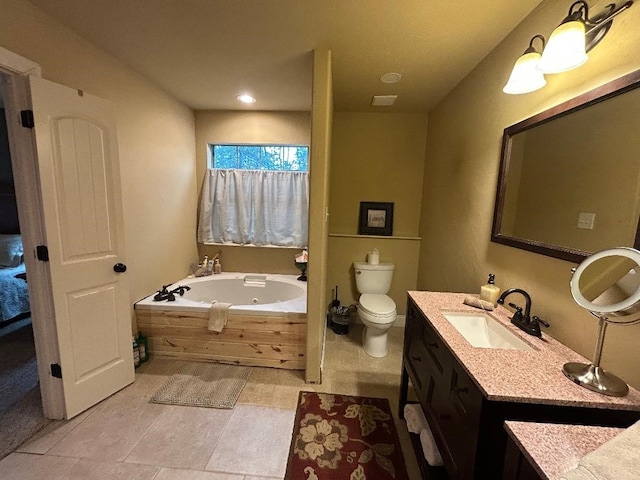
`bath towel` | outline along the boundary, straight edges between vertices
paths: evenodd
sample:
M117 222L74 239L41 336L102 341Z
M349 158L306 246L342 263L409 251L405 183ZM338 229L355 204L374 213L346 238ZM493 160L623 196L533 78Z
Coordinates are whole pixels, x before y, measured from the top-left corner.
M419 434L424 429L429 428L428 424L421 407L419 403L410 403L405 405L404 410L404 419L405 419L408 431L412 433Z
M420 432L420 441L425 459L426 459L430 466L442 466L443 462L442 458L432 433L428 426Z
M637 423L628 428L609 441L605 443L592 452L586 455L580 459L576 468L564 474L560 479L567 480L617 480L637 478L640 470L640 422Z
M209 310L209 315L208 330L216 332L221 332L226 325L227 321L228 311L231 306L231 303L226 303L213 301Z

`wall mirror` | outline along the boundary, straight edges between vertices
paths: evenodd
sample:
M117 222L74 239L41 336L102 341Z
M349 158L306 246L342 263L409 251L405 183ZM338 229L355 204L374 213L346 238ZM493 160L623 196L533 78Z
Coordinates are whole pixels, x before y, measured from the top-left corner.
M574 262L580 262L593 252L617 246L640 248L640 89L640 69L507 128L504 131L491 241Z

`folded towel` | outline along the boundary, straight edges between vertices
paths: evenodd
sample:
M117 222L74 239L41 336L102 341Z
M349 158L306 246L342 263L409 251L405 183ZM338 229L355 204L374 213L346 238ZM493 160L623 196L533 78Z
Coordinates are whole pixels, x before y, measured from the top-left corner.
M420 404L416 403L405 404L404 411L404 418L406 422L408 431L415 434L419 434L423 429L429 428L428 423L421 408Z
M208 330L216 332L221 332L227 322L228 311L232 304L214 301L209 309L209 313Z
M442 458L432 433L429 427L428 427L420 432L420 441L425 459L426 459L430 466L442 466L443 462Z
M463 301L464 304L472 306L488 311L492 311L495 307L492 303L477 298L472 296L466 296Z
M580 459L576 468L564 474L561 478L567 480L617 480L637 478L640 471L640 422L637 423L628 428L609 441L605 443L592 452L586 455Z

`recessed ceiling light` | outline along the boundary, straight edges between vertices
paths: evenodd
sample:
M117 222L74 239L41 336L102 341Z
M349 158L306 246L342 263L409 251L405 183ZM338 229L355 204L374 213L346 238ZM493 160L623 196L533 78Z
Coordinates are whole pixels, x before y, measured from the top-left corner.
M398 96L399 95L376 95L372 97L371 106L392 106L395 102Z
M253 97L247 94L241 94L243 95L238 95L237 98L239 101L244 103L251 104L256 102L256 99Z
M380 78L381 82L390 84L399 82L402 78L402 74L395 72L390 72L383 74Z

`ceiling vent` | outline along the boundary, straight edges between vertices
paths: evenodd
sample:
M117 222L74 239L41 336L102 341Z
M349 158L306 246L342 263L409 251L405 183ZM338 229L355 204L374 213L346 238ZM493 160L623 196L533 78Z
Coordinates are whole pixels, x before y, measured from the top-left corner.
M372 97L371 106L392 106L395 102L398 96L399 95L376 95Z

